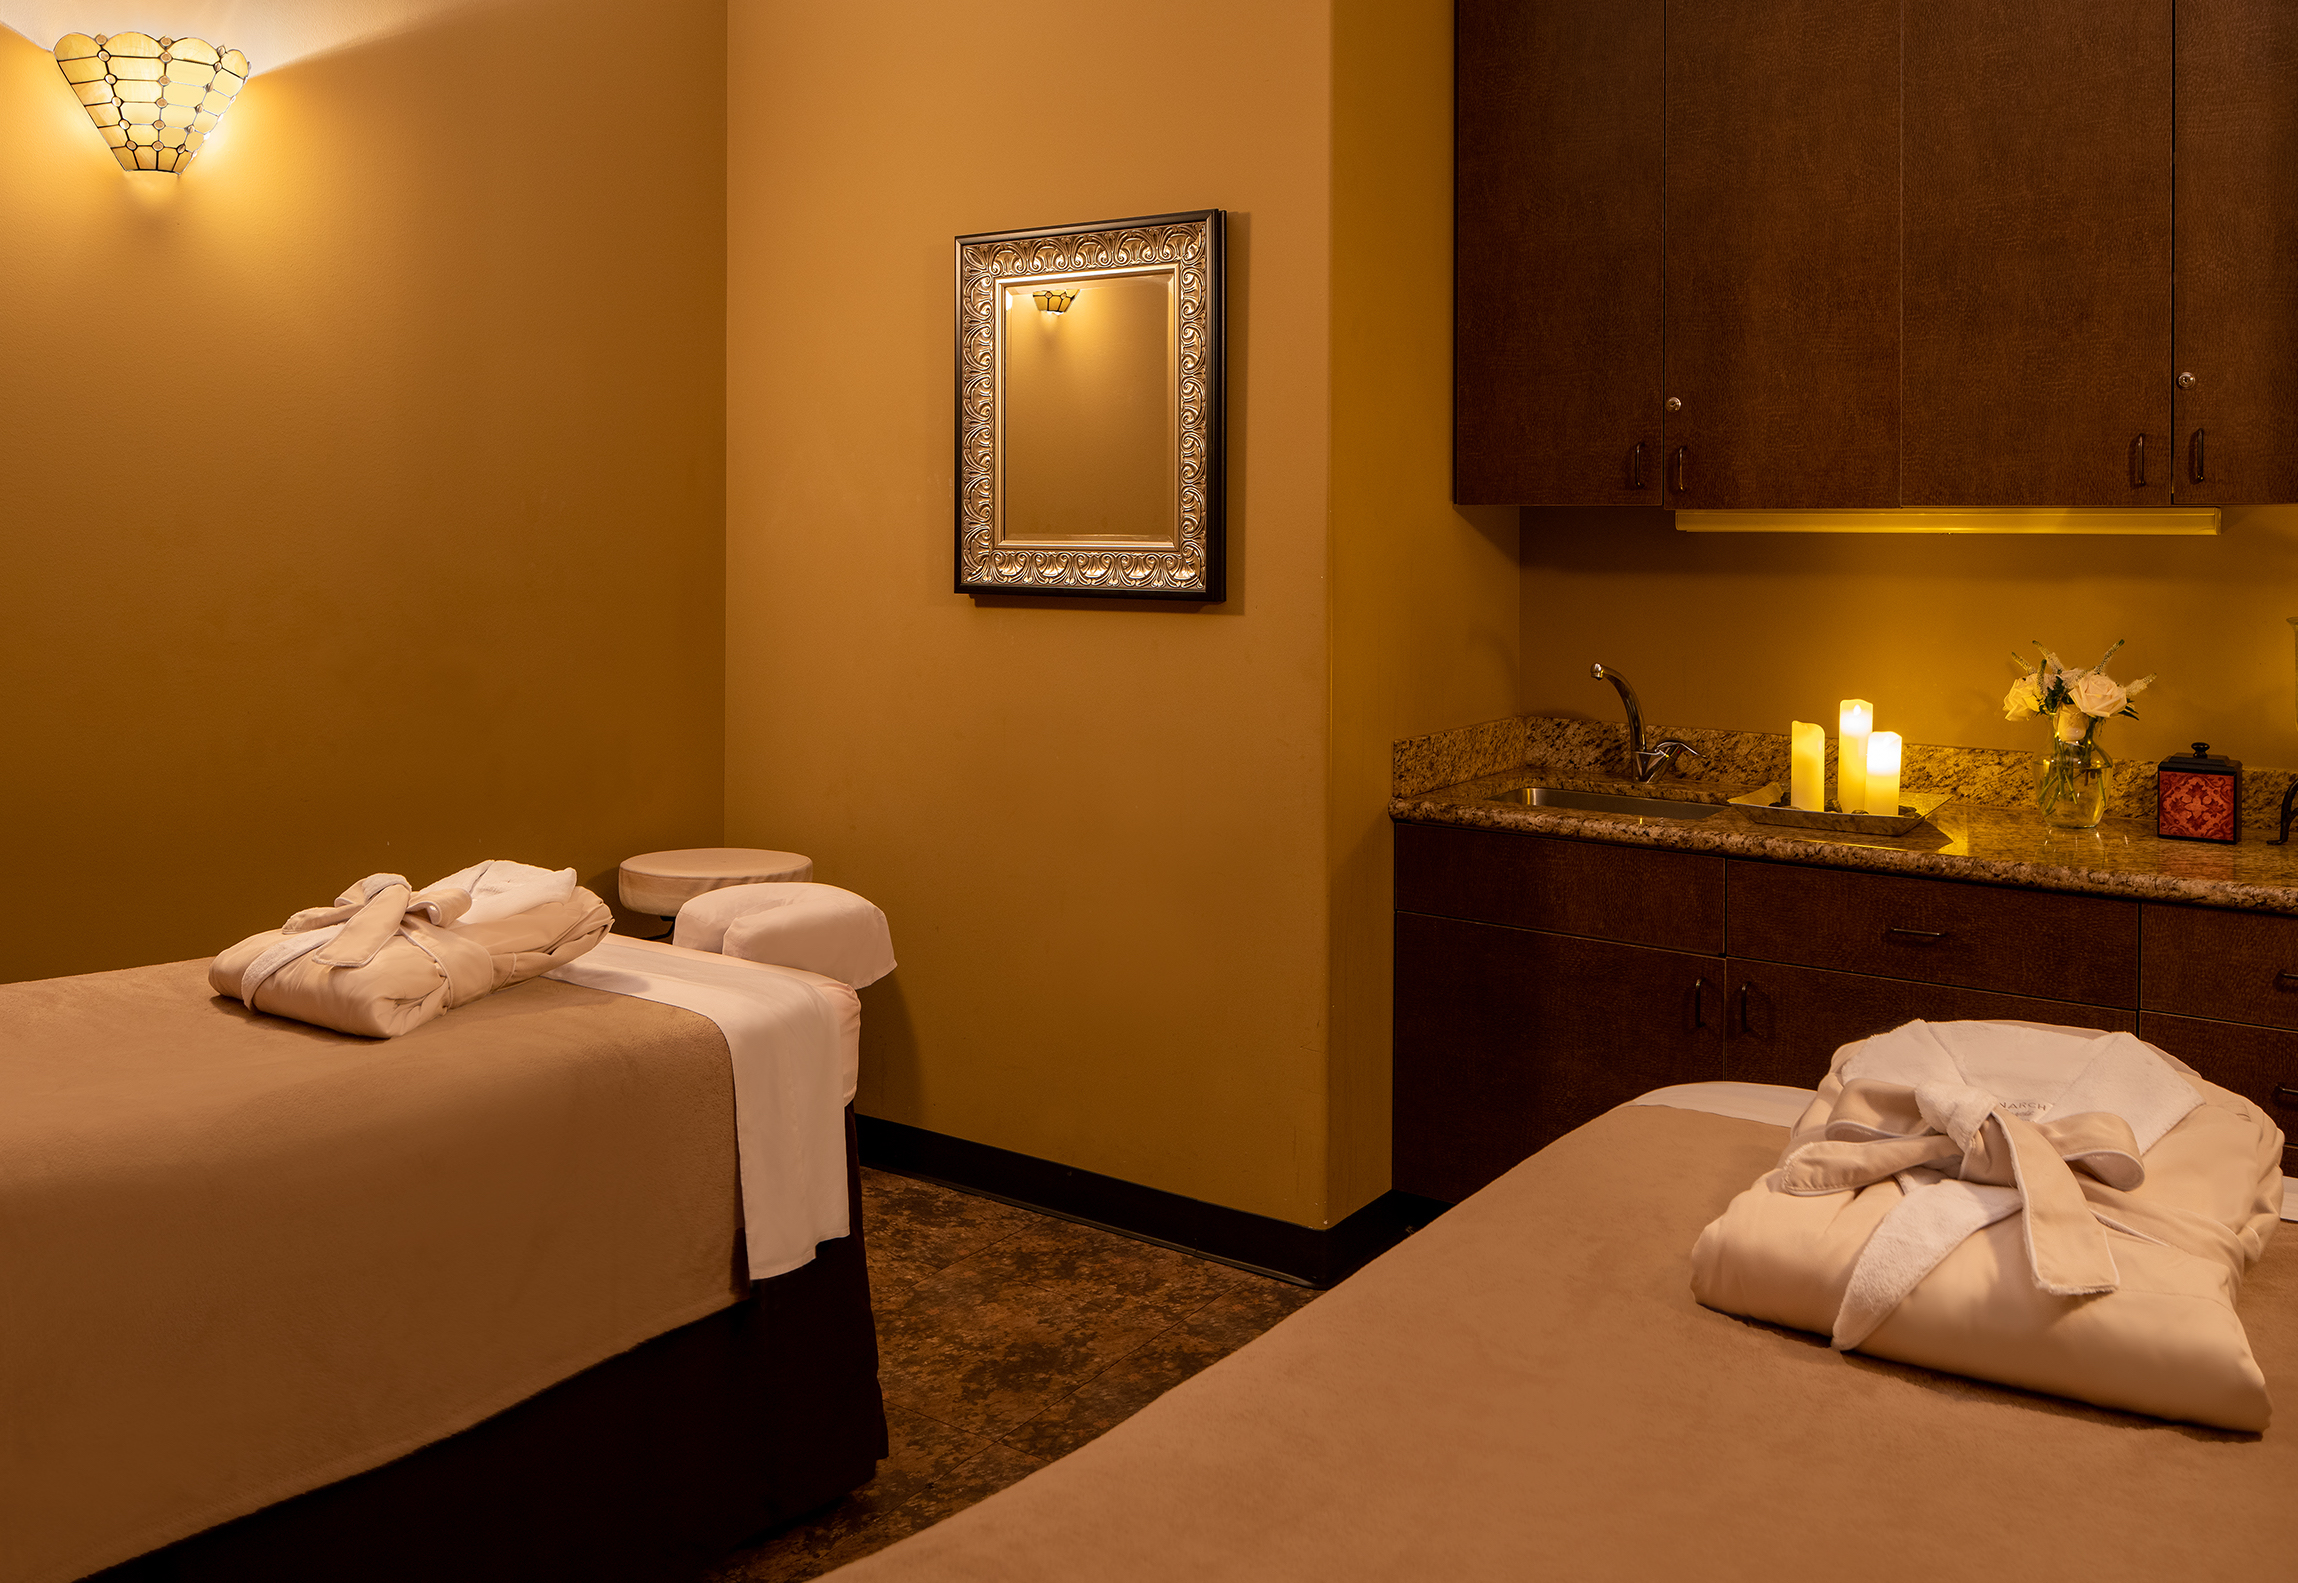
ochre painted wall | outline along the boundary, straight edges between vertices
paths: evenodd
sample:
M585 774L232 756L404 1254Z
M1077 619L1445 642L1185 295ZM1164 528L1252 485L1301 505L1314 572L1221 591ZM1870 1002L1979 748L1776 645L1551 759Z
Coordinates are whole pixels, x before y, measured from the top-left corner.
M2042 749L2045 727L2005 721L2000 700L2014 677L2007 654L2040 638L2071 665L2091 665L2117 637L2129 640L2109 670L2123 682L2154 671L2161 679L2137 703L2142 719L2111 721L2100 740L2117 759L2158 760L2199 740L2254 765L2298 765L2292 629L2284 619L2298 614L2298 507L2227 509L2218 538L1679 534L1659 509L1526 510L1522 515L1523 708L1528 712L1618 718L1612 689L1587 677L1592 659L1616 666L1638 687L1647 722L1785 732L1794 718L1834 724L1839 699L1859 695L1876 703L1879 725L1915 742Z
M1448 0L1340 0L1334 12L1331 721L1328 820L1333 926L1330 1080L1332 1129L1331 1212L1337 1218L1388 1188L1392 929L1391 748L1394 741L1512 712L1517 676L1517 513L1451 506L1452 7Z
M814 6L788 2L734 7L729 202L728 838L812 853L821 878L866 893L889 913L901 969L866 995L863 1111L1307 1225L1327 1213L1327 465L1330 362L1329 7L1311 0L1069 8L1050 26L917 0ZM967 597L952 593L952 237L965 233L1205 208L1230 210L1230 600L1203 610Z
M228 115L224 139L180 179L119 171L38 43L0 29L0 538L7 562L0 639L0 826L8 839L0 979L204 955L380 868L422 881L486 855L576 867L594 885L631 851L716 841L722 818L724 96L715 54L723 3L516 0L433 15L414 30L259 72ZM704 39L705 70L602 70L602 52L643 21L648 35Z

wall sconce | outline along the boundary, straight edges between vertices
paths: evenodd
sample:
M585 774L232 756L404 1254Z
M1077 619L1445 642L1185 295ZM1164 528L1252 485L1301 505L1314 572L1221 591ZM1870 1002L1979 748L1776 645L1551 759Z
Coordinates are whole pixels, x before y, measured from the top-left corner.
M1061 289L1043 289L1031 293L1032 299L1040 311L1053 314L1066 313L1079 294L1076 288Z
M219 50L201 40L157 38L125 31L107 36L67 34L53 50L61 71L124 170L180 173L187 167L244 84L249 66L238 50Z

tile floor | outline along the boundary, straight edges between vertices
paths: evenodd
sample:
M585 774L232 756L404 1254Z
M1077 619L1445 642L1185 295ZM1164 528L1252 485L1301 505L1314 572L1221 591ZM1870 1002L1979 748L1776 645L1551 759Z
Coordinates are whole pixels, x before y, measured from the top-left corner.
M790 1583L816 1577L956 1512L1088 1441L1305 1304L1315 1292L1205 1260L912 1179L864 1171L865 1224L891 1448L873 1480L845 1500L723 1561L702 1583Z

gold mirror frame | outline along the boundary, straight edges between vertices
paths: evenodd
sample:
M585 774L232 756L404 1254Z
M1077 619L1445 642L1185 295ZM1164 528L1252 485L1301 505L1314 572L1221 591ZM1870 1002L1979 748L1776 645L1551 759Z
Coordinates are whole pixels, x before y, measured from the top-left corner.
M1224 212L1207 210L1065 227L980 234L956 238L957 528L955 588L960 593L1108 597L1218 602L1225 598L1224 318ZM1155 545L1132 539L1007 542L1004 536L1005 382L1004 298L1008 290L1039 280L1058 290L1092 278L1170 270L1174 283L1171 356L1174 505L1170 535Z

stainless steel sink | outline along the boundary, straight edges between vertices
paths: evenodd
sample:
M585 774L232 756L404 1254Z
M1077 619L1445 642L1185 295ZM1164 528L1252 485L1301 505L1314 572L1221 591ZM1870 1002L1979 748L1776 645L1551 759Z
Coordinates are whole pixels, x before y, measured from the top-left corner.
M1590 812L1623 814L1691 821L1704 819L1721 811L1723 805L1659 798L1587 792L1536 785L1508 789L1485 800L1514 805Z

